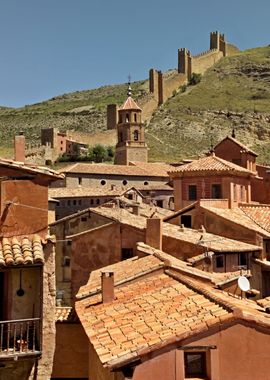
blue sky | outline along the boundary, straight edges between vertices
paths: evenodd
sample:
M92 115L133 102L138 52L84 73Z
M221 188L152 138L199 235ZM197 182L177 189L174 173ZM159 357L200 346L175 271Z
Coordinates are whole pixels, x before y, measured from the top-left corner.
M133 81L146 78L151 67L164 70L177 66L177 48L188 47L194 55L209 48L209 31L216 30L224 32L228 40L242 49L270 44L270 26L269 22L270 6L269 0L190 0L128 0L1 0L0 5L0 31L1 39L0 62L0 105L16 107L41 101L60 94L85 89L95 88L103 85L127 82L129 72Z

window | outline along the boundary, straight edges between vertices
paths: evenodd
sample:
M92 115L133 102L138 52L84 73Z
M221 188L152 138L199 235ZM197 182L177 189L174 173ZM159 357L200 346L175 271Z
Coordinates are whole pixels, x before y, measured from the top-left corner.
M69 199L67 202L68 207L69 206L71 205L71 201Z
M195 185L189 185L188 190L188 199L191 200L197 200L197 186Z
M222 255L216 255L215 260L216 258L216 268L223 268L224 266L224 256Z
M78 184L81 185L82 183L82 177L79 177L78 180Z
M127 112L126 117L126 122L129 122L129 114Z
M135 112L134 117L134 122L137 122L137 114Z
M123 185L127 185L128 183L128 181L127 180L123 180L122 183Z
M78 200L78 205L81 205L82 203L82 201L80 200Z
M245 252L241 252L239 255L239 265L241 266L245 266L247 267L248 262L247 257L247 253Z
M131 248L122 248L121 255L121 260L125 260L133 257L133 249Z
M135 130L133 134L134 136L134 141L138 141L139 137L139 135L138 130Z
M130 200L133 200L133 194L127 194L127 198Z
M149 185L149 184L146 180L144 183L145 186Z
M161 208L163 208L163 200L156 200L156 206L157 206Z
M90 204L93 205L94 204L94 200L92 199L90 199Z
M100 203L100 199L96 199L96 204L99 205Z
M100 183L102 186L106 185L106 180L101 180Z
M81 217L81 222L86 222L87 221L87 217Z
M122 142L123 140L123 134L121 131L119 134L119 141Z
M75 200L73 200L73 205L76 205L77 203L77 201Z
M181 215L180 220L181 225L183 225L188 228L192 228L192 219L191 215Z
M220 199L222 198L221 185L219 184L213 184L212 187L212 199Z
M198 377L201 378L205 378L206 376L206 352L186 352L184 353L185 373L185 378L194 378Z

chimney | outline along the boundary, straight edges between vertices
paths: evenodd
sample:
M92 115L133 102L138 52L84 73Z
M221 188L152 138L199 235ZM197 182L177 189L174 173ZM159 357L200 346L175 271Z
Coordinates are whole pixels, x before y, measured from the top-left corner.
M18 134L20 135L16 135L14 139L14 144L15 158L14 156L15 161L25 162L25 137L22 131Z
M106 272L102 272L101 275L101 282L102 298L102 302L104 303L108 303L113 301L114 299L114 272L108 271Z
M158 218L149 218L147 219L146 232L146 244L156 249L162 250L162 219Z
M137 204L133 204L132 207L132 213L135 215L139 216L140 214L139 209L139 205Z

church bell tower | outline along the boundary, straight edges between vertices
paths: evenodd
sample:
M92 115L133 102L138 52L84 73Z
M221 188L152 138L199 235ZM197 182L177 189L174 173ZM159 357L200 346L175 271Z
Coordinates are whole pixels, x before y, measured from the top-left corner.
M127 98L123 105L119 108L118 113L117 136L117 141L115 155L115 164L122 165L128 165L130 161L148 162L148 150L147 146L145 142L144 129L142 121L142 110L136 103L131 96L131 88L129 83Z

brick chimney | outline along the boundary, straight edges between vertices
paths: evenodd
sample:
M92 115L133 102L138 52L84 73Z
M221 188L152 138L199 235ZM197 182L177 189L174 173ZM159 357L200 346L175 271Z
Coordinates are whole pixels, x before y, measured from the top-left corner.
M104 303L108 303L113 301L114 299L114 272L109 271L107 272L102 272L101 275L101 282L102 298L102 302Z
M146 232L146 244L152 247L157 249L162 250L162 219L158 218L149 218L147 219Z
M15 161L25 162L25 137L22 131L20 134L15 136L14 141L14 148L15 158L14 156Z

